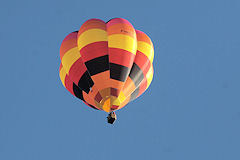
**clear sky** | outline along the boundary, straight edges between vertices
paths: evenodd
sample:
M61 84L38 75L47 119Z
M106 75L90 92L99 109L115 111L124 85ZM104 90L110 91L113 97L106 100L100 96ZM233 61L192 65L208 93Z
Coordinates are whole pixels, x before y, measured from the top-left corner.
M0 13L1 74L0 107L0 160L126 160L130 159L143 160L240 160L240 30L240 0L148 0L144 1L136 0L107 1L103 0L90 1L72 0L37 0L7 0L0 3ZM116 112L119 120L112 126L106 123L106 113L93 110L74 97L62 86L58 74L58 68L60 63L59 50L62 41L66 35L72 31L78 30L82 23L91 18L99 18L105 21L115 17L122 17L130 21L136 29L142 30L150 36L154 44L155 50L154 68L155 72L153 82L149 88L143 95L123 109Z

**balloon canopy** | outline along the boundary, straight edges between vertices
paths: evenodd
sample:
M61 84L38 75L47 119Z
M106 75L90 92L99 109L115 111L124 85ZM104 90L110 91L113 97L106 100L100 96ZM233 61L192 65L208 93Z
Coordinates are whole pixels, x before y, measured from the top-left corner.
M80 99L89 106L95 109L111 112L120 109L133 100L140 96L147 89L151 82L153 77L153 67L154 49L151 39L146 34L139 30L135 30L131 23L122 18L114 18L107 22L105 22L99 19L91 19L87 21L80 27L79 31L73 32L66 36L61 45L60 50L60 55L61 63L59 72L62 83L67 90L73 95Z

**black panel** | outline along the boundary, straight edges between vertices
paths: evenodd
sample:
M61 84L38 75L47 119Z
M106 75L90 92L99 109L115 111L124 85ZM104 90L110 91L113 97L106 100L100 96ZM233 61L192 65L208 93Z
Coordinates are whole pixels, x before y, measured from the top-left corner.
M136 99L136 98L139 93L139 87L131 94L130 101L131 101L135 99Z
M134 83L136 87L139 86L139 85L142 81L144 79L144 75L141 69L140 68L137 64L133 63L132 69L131 69L129 77L131 78Z
M91 87L92 87L94 83L91 78L88 72L86 71L82 76L79 81L78 84L78 85L81 89L87 93L89 93Z
M95 75L102 72L109 70L109 62L108 55L104 55L106 56L100 56L102 57L95 58L86 62L85 61L86 68L87 66L88 71L92 77L92 75Z
M130 71L131 70L127 67L120 65L112 63L110 63L110 78L124 82L127 78Z
M82 91L77 85L76 86L74 82L73 84L73 91L75 96L84 101Z

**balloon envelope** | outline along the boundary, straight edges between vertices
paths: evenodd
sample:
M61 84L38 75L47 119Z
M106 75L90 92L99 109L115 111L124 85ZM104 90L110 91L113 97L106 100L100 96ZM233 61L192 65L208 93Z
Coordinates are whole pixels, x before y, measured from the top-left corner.
M60 78L65 88L72 94L82 100L86 104L92 108L109 112L120 109L130 102L138 97L147 89L151 82L153 77L153 65L154 49L150 38L146 34L139 30L135 30L131 23L122 18L115 18L105 23L105 22L99 19L91 19L85 22L78 31L73 32L66 36L61 45L60 50L60 55L61 63L59 71Z

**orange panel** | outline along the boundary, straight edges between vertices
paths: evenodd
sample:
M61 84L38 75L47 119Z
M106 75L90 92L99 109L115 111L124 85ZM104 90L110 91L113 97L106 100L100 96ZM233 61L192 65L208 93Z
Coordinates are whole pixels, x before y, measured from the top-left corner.
M119 23L112 25L107 28L108 34L108 35L117 34L123 34L131 36L133 38L137 37L136 36L135 29L131 26L133 25L129 25L124 23Z
M122 90L123 92L126 97L130 95L131 95L131 94L136 88L134 82L130 79L132 78L128 77Z
M109 71L102 72L92 76L91 77L94 82L95 85L96 83L98 90L102 90L102 89L111 87L110 80L110 71L108 70Z
M78 36L87 30L92 29L96 29L94 28L106 30L106 26L105 22L99 19L91 19L87 21L81 26L81 27L78 32Z

